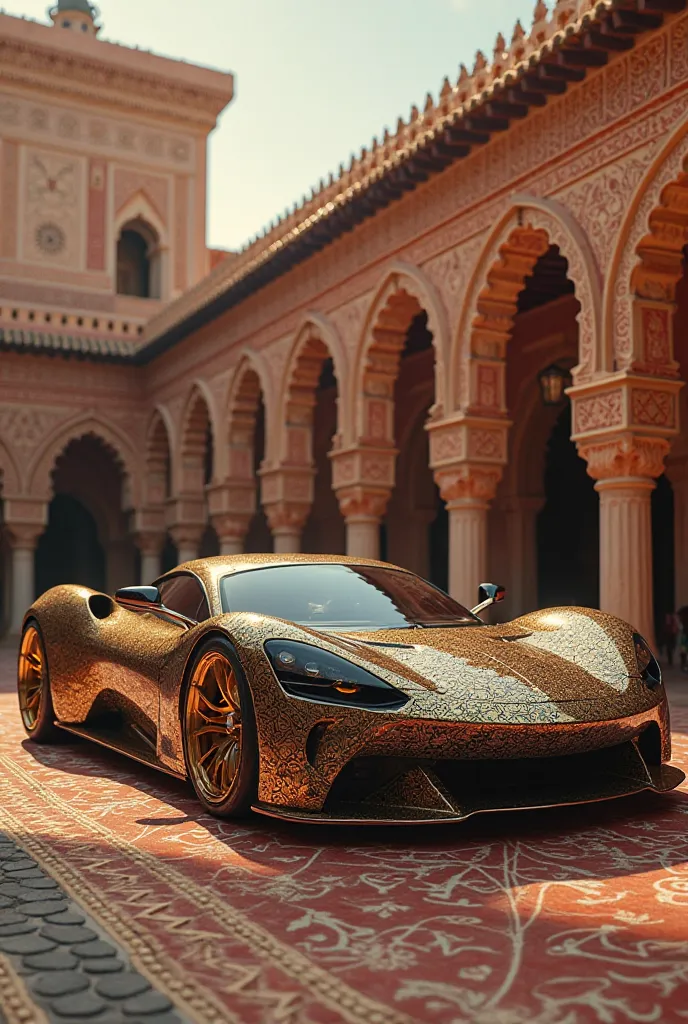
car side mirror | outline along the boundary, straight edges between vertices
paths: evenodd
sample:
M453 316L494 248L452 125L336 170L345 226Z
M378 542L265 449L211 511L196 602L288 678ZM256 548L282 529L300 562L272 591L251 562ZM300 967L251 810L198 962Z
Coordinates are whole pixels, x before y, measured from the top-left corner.
M115 594L115 600L120 604L130 609L143 611L162 607L162 601L160 592L158 588L154 586L136 586L118 589Z
M472 614L476 615L487 608L496 603L503 601L506 595L506 589L504 586L490 583L484 583L479 586L479 603L471 610Z
M158 588L154 586L138 586L122 588L116 591L115 596L116 602L129 610L137 612L151 612L172 623L187 629L197 625L197 621L188 617L180 612L167 608L162 602L162 596Z

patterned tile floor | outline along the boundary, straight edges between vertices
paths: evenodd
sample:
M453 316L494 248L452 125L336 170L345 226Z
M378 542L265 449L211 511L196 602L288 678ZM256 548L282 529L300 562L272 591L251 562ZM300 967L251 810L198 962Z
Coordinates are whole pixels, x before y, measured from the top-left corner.
M77 906L76 911L129 960L122 968L174 1003L177 1014L192 1021L273 1024L568 1024L688 1021L688 786L662 799L650 794L594 806L486 817L442 829L361 830L292 828L257 819L225 824L202 814L186 786L82 742L42 748L24 742L14 691L14 650L0 649L0 831L23 849ZM0 957L0 1004L10 1024L42 1020L31 976L17 973L8 954ZM688 767L688 676L671 672L675 763ZM35 1016L27 1018L21 1002L27 998L35 1004ZM107 1020L105 1007L93 1019Z

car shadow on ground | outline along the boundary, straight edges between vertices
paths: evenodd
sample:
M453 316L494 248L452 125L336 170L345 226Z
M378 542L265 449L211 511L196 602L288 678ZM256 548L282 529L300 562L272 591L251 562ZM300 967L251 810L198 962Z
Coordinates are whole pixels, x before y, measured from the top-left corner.
M672 863L682 863L686 860L685 824L688 813L688 792L676 791L662 795L649 792L602 802L550 808L477 814L463 822L404 826L294 824L253 814L239 821L219 820L202 811L189 784L137 763L117 753L72 738L51 748L23 740L24 750L39 764L57 772L97 779L109 779L138 791L142 797L159 801L165 806L152 814L131 811L131 824L151 829L201 828L213 839L235 849L243 836L254 839L258 832L264 837L267 850L273 842L279 846L361 850L383 848L401 851L446 851L516 843L543 849L578 837L587 844L600 844L599 856L587 858L584 869L574 856L558 865L558 880L583 878L612 878L654 871L669 858ZM616 846L635 845L633 857L616 856ZM547 880L551 867L543 862L541 882Z

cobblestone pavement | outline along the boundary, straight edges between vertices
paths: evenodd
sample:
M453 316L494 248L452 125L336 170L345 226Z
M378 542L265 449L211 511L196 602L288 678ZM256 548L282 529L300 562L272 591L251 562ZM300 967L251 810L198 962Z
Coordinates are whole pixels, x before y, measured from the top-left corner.
M14 649L5 646L0 657L0 1024L115 1024L224 1024L637 1024L641 1021L686 1024L688 1010L688 785L665 797L648 794L598 805L486 817L443 829L314 829L283 826L259 818L223 823L202 813L188 786L82 741L40 747L25 741L16 706ZM673 708L674 762L688 769L688 677L675 669L666 673Z
M61 1022L96 1019L103 1024L182 1024L182 1018L175 1012L170 999L155 990L147 979L132 969L127 955L95 921L20 847L0 832L0 952L6 970L20 977L24 983L14 997L19 1006L30 999L35 1005L34 1016Z

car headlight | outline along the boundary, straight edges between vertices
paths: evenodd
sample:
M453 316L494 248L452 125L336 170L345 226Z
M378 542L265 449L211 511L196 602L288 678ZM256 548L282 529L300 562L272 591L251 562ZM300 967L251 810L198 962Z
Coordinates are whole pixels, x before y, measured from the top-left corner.
M633 638L637 663L639 672L642 679L649 688L653 689L661 685L662 680L660 667L648 644L640 634L634 633Z
M265 643L266 654L283 689L290 695L325 703L368 709L395 710L404 706L410 699L394 687L362 668L334 654L304 643L292 641L270 640Z

